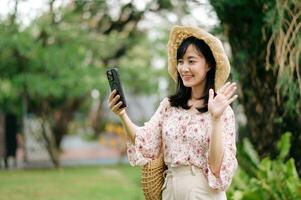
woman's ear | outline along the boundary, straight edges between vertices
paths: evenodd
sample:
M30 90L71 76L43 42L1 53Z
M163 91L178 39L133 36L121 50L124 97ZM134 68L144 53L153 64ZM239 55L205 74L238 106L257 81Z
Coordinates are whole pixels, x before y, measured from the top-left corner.
M210 71L211 68L208 64L207 71L207 72Z
M208 62L206 62L206 66L207 68L206 72L210 71L211 67Z

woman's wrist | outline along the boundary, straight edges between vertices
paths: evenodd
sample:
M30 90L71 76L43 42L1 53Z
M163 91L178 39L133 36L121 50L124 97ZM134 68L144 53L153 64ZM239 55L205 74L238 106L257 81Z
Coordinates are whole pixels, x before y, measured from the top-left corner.
M125 109L123 110L118 114L117 114L119 118L123 119L125 117L126 113Z
M215 124L220 122L221 121L221 117L220 116L216 117L211 116L211 120L213 124L214 123Z

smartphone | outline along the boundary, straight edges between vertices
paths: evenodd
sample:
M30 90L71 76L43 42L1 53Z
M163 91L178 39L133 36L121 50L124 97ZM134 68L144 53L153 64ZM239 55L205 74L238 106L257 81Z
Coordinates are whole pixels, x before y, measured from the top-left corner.
M115 88L117 90L117 94L115 95L119 94L120 96L120 97L117 103L120 103L118 102L122 101L122 105L119 107L122 108L127 107L125 98L122 87L121 82L119 77L119 73L117 68L111 68L106 71L107 78L110 86L110 88L112 92Z

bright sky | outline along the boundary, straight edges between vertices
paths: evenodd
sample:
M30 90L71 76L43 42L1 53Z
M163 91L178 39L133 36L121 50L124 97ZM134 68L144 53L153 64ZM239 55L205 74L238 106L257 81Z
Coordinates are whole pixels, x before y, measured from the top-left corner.
M18 13L19 17L18 20L21 20L22 24L27 25L37 16L48 9L48 3L47 5L48 0L20 0L18 4ZM15 5L15 1L13 0L0 0L0 17L2 18L13 11ZM55 8L58 8L60 5L65 4L70 0L57 0L54 5Z
M199 0L200 3L198 5L194 4L191 4L192 11L192 15L191 15L181 21L187 25L202 25L207 27L211 27L217 24L218 20L216 14L212 10L212 8L208 2L208 0ZM47 5L48 0L20 0L18 7L18 13L19 17L18 20L21 20L22 24L26 26L37 16L44 11L48 10L48 3ZM11 0L0 0L0 17L2 18L12 11L14 8L15 1ZM118 16L119 8L117 5L123 4L128 2L131 0L110 0L108 3L111 8L111 12L112 16ZM143 0L145 1L137 0L133 0L138 9L144 9L145 5L152 0ZM66 5L71 0L56 0L54 6L57 9L61 4ZM178 20L176 14L169 14L168 18L171 22L175 22ZM150 21L156 20L154 15L154 19L150 19Z

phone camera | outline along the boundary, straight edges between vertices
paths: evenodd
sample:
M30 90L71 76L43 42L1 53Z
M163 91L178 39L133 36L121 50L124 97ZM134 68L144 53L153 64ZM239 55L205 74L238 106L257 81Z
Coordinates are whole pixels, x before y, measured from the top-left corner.
M113 76L111 71L108 71L107 74L109 81L113 81Z

